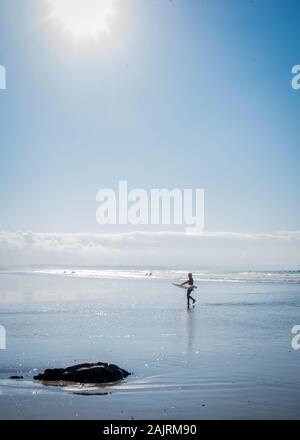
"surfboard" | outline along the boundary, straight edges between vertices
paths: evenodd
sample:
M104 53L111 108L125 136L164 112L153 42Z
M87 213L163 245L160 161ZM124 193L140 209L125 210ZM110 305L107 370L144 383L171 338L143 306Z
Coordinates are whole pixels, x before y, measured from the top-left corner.
M183 285L172 283L174 286L182 288L188 290L188 289L193 290L197 288L197 286L188 284L187 285Z

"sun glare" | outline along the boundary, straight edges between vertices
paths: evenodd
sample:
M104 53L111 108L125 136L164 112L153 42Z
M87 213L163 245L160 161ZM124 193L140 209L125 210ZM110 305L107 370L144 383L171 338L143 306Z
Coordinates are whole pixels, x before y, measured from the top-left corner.
M70 32L75 38L86 37L96 37L102 32L109 33L111 20L115 12L115 0L49 0L50 4L52 7L51 17L58 20L66 31Z

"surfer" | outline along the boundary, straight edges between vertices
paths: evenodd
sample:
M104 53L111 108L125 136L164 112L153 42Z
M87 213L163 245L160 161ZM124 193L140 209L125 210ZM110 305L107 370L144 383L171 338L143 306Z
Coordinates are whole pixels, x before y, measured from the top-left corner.
M181 286L187 285L188 286L192 286L187 289L187 302L188 308L190 305L190 300L192 300L194 305L194 303L197 301L191 296L191 294L194 288L194 282L193 278L192 273L189 273L188 276L188 280L180 285Z

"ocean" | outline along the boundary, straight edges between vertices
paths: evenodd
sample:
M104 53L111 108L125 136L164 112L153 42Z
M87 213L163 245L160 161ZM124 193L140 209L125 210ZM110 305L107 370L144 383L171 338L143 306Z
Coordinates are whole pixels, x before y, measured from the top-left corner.
M283 419L300 417L299 404L300 380L298 372L300 351L292 347L292 328L300 323L300 271L273 271L193 270L194 281L198 288L193 294L197 301L195 307L187 308L185 291L172 285L187 279L187 271L174 268L106 267L48 267L1 268L0 273L0 325L6 329L6 350L0 350L0 419L245 419ZM49 367L64 367L77 363L99 361L117 364L132 373L124 382L104 386L69 384L61 387L44 385L33 380L34 375ZM20 375L25 378L19 381L8 379L13 375Z

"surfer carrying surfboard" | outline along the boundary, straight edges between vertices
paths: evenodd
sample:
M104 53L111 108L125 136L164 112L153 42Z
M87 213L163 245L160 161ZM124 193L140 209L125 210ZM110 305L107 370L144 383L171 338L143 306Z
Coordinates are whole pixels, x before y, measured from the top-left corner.
M192 290L193 292L195 285L194 287L194 282L193 278L192 273L189 273L188 276L188 280L180 285L181 286L185 286L185 284L188 288L187 289L187 302L188 308L190 305L190 300L192 300L194 305L194 303L197 301L191 296Z

